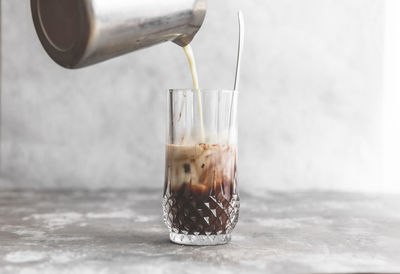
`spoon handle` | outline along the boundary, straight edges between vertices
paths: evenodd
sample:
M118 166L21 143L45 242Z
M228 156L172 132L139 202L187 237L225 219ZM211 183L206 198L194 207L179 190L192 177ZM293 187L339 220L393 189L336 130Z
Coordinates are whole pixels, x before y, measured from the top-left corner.
M238 49L237 56L236 71L235 76L234 89L235 91L238 90L239 85L240 75L241 59L244 42L244 22L242 10L238 12L239 30L239 36Z

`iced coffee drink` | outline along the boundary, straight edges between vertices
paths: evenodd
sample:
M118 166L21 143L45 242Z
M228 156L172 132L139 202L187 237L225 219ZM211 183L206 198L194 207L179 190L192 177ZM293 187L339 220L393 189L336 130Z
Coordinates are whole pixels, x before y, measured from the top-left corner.
M170 239L174 242L182 244L203 245L223 244L229 241L231 237L231 232L238 220L239 202L237 187L237 156L236 133L236 91L202 91L201 95L204 118L203 135L200 131L197 104L196 90L170 90L169 95L169 118L168 141L166 147L166 168L164 192L164 220L170 230Z
M166 162L169 182L166 183L165 191L168 192L168 205L171 213L167 215L167 220L173 232L191 235L217 235L230 233L236 222L237 218L237 203L238 199L236 191L236 146L232 145L212 144L214 145L202 144L191 145L193 146L177 145L167 145Z

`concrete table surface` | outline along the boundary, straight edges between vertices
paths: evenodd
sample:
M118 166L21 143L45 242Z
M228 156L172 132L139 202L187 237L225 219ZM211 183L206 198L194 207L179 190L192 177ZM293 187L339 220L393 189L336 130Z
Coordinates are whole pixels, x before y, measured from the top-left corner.
M232 242L224 246L204 247L189 247L169 243L167 230L162 222L161 189L138 189L134 190L103 190L99 191L77 190L4 190L0 191L0 273L212 273L228 273L235 272L258 273L361 272L400 272L400 196L383 196L352 193L318 192L284 193L274 192L260 192L255 195L241 193L241 209L239 222L234 232Z

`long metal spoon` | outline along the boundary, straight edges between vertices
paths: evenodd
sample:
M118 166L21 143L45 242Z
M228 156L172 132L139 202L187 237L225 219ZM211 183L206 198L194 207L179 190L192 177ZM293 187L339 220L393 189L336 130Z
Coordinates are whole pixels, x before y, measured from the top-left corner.
M237 58L236 69L234 87L234 91L238 91L240 76L241 58L242 54L244 41L244 23L243 14L240 10L238 13L239 29L239 36L238 47ZM229 119L229 135L228 139L230 142L232 135L231 137L232 131L231 126L234 118L232 117L233 107L235 100L236 96L235 92L232 95Z
M234 88L235 91L238 90L240 77L241 59L243 49L244 41L244 22L242 10L238 12L239 30L239 38L238 45L237 60L235 77Z

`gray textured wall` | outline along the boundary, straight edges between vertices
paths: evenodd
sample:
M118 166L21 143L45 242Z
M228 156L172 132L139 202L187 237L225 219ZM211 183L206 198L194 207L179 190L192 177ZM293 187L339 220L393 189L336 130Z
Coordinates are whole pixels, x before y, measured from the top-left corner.
M381 81L383 0L305 0L301 1L263 0L242 1L209 0L209 11L204 25L193 44L198 63L201 87L231 88L233 81L236 35L236 10L242 9L245 15L247 29L240 102L240 182L242 188L300 189L307 188L350 190L379 190L381 149L380 140L382 85ZM49 59L38 42L30 17L29 0L2 0L2 16L3 32L1 130L1 164L0 187L105 187L162 186L164 157L165 89L173 87L189 87L191 83L188 67L182 49L170 43L137 52L89 68L71 71L59 67Z

